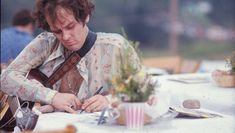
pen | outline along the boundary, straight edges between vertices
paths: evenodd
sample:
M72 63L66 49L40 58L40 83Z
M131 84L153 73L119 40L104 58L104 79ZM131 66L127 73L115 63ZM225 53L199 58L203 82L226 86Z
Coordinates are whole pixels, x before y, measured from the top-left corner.
M103 86L102 86L97 90L96 91L93 95L94 96L100 93L100 92L103 88ZM82 109L80 113L81 113L86 109Z

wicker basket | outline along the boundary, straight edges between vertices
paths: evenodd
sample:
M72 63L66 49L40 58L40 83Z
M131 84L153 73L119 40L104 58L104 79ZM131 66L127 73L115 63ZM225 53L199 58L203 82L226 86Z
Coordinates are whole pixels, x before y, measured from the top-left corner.
M218 86L223 87L230 88L234 88L235 86L235 74L233 74L227 71L217 70L213 72L212 75L213 80L216 82Z

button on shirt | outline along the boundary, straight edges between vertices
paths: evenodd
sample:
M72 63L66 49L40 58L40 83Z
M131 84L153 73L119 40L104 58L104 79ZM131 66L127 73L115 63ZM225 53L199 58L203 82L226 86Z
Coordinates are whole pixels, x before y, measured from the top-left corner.
M9 63L7 62L11 59L17 58L16 57L24 48L29 42L33 40L33 36L28 33L17 30L15 27L10 27L12 28L3 29L1 32L1 63Z
M51 104L52 99L59 89L60 88L61 80L57 81L52 88L48 88L44 87L41 83L35 80L29 80L25 78L27 74L31 69L39 66L40 71L49 77L65 60L65 52L68 51L55 37L52 33L45 32L42 33L29 44L21 53L9 66L2 75L1 80L1 89L9 94L19 96L22 100L38 101L49 104ZM120 66L124 64L128 63L132 64L133 68L138 72L141 68L140 62L138 57L132 46L121 35L112 33L97 33L97 39L94 45L91 49L80 61L76 66L79 72L84 79L80 87L77 97L80 99L86 99L90 97L94 94L96 90L102 86L104 87L104 91L108 90L111 87L110 82L113 75L120 73Z

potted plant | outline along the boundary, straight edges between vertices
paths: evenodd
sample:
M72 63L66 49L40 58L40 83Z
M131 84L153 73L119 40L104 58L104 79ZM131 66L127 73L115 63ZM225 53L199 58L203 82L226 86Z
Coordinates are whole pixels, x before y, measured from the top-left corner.
M149 76L145 75L144 71L142 70L135 74L131 74L129 75L125 72L130 72L128 67L123 67L121 76L114 76L112 80L112 83L114 87L112 93L115 98L116 96L120 104L121 103L119 108L120 116L121 117L117 118L117 123L122 125L126 124L127 126L128 127L132 126L131 128L133 128L133 122L132 123L128 123L128 121L132 121L127 119L133 119L137 120L142 121L142 125L139 126L143 126L144 123L145 124L150 123L152 119L149 115L145 113L146 103L149 99L151 95L155 93L156 82L153 82ZM139 113L139 117L137 112L143 112L141 113L143 114ZM138 127L139 128L138 126L134 125L134 128ZM135 114L138 116L133 116L133 114Z
M116 119L117 123L123 125L127 125L127 127L133 129L137 129L141 128L144 124L149 123L152 119L145 111L147 102L150 98L155 92L155 88L157 83L157 81L153 81L151 77L147 75L146 74L144 69L138 70L140 69L133 68L133 65L129 62L124 62L124 60L121 60L122 64L121 66L120 73L113 75L113 77L111 83L113 87L112 91L111 89L112 96L119 100L112 105L117 106L118 111L120 112L120 116ZM138 42L135 42L128 40L130 44L132 44L135 50L139 53L137 47L138 49ZM128 52L128 48L123 55L123 59L128 58L132 52ZM130 46L130 50L132 50L131 48Z
M213 72L212 73L212 77L217 84L219 86L229 88L235 87L235 51L233 51L232 55L228 58L226 60L227 65L229 68L230 69L226 71L224 70L216 70Z

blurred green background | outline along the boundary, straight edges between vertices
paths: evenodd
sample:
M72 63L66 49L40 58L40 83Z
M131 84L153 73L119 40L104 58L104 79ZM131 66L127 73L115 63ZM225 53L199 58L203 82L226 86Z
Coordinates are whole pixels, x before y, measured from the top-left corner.
M211 59L219 60L224 58L231 54L231 51L235 50L235 0L144 0L96 0L94 2L96 6L95 11L89 23L90 29L97 32L113 32L122 33L120 28L124 28L130 40L140 41L140 48L142 51L144 57L154 57L174 55L179 55L183 57L200 60ZM20 9L25 8L33 9L34 0L1 0L1 29L2 29L11 25L11 19L14 13ZM36 30L35 35L37 35L42 30Z

